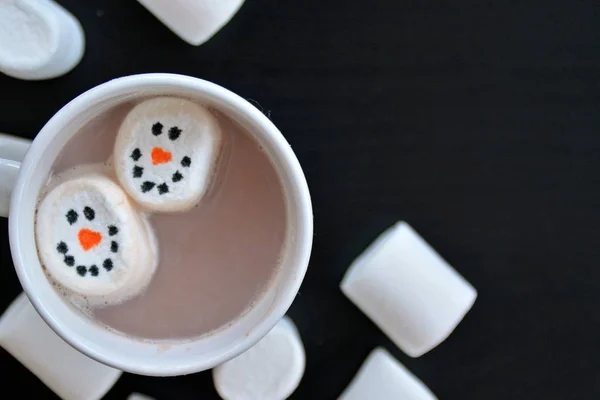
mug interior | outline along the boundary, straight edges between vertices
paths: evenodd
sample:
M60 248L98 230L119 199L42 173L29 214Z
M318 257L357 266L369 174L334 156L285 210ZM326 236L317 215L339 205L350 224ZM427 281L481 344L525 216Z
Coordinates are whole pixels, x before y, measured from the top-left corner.
M128 372L161 376L187 374L211 368L239 354L254 344L268 332L286 312L295 297L307 268L312 242L312 212L308 188L300 166L289 145L271 121L247 101L220 86L195 78L169 74L145 74L116 79L89 90L66 105L45 125L34 141L23 162L11 201L9 225L12 254L19 278L33 305L50 326L64 339L73 346L96 360ZM84 315L66 302L52 287L43 272L37 254L34 233L34 214L39 193L46 184L51 168L64 145L90 120L118 104L140 98L159 95L169 95L187 97L217 110L236 122L262 145L279 174L285 193L288 224L288 240L278 275L260 299L247 313L216 332L188 341L144 341L115 333Z

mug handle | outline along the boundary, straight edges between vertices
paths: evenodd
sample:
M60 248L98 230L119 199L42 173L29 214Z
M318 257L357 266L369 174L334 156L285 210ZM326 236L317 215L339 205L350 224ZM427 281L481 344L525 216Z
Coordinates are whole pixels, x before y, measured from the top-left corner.
M14 136L0 133L0 216L4 217L8 217L11 194L17 178L21 163L31 144L30 140L24 139Z
M65 342L45 323L31 304L25 294L21 293L0 317L0 345L34 374L62 399L71 400L96 400L101 398L114 384L123 372L104 365L84 355ZM17 179L21 163L31 144L31 141L13 136L0 133L0 216L8 217L11 194Z

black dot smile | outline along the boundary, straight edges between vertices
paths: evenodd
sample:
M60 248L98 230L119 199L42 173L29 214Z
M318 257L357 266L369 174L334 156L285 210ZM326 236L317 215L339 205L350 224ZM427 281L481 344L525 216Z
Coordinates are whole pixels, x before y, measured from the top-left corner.
M183 179L183 175L178 171L176 171L172 176L172 181L176 183L177 182L181 181Z
M136 166L133 167L133 172L132 174L134 178L138 178L142 177L144 169L145 168L136 165Z
M134 161L138 161L142 156L141 152L139 148L137 148L133 150L130 156Z
M57 246L57 251L62 254L66 254L68 251L68 247L66 243L61 241Z
M161 183L163 184L158 185L157 189L158 189L159 194L161 194L161 195L169 192L169 186L165 183Z
M57 253L64 255L63 262L69 267L74 267L76 261L74 256L68 254L69 250L69 246L64 241L60 241L56 247ZM97 277L101 270L94 264L88 267L84 265L78 265L75 269L76 273L82 277L86 277L88 271L92 277ZM110 258L106 258L103 262L102 266L107 271L111 271L114 266L113 262ZM94 219L95 215L94 210L89 207L84 207L84 215L90 220ZM118 234L119 230L115 225L109 225L107 228L109 236L114 236ZM119 249L119 244L116 240L112 240L110 246L110 251L113 253L117 253ZM75 210L70 210L67 217L70 213L72 217L71 211L76 214Z
M111 271L113 268L113 263L111 259L109 258L108 258L104 260L103 264L103 268L107 271Z
M153 189L156 184L153 182L149 181L145 181L141 186L141 189L143 193L145 193Z

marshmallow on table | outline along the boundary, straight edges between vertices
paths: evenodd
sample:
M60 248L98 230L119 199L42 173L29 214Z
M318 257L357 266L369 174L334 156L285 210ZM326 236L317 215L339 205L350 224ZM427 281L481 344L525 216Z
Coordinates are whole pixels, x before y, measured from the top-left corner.
M164 24L181 38L190 44L197 46L206 42L219 31L222 27L228 23L237 12L244 2L244 0L137 0L143 5Z
M85 44L84 34L80 24L74 16L52 0L2 0L0 4L0 71L12 77L27 80L35 80L50 79L66 74L78 64L83 55Z
M154 400L154 399L146 395L145 395L138 393L133 393L128 396L127 400Z
M122 371L106 366L91 359L74 349L60 338L43 320L35 310L24 293L21 293L0 318L0 345L34 374L55 393L64 400L96 400L102 398L107 391L111 388L121 375Z
M170 97L158 97L143 102L134 107L125 118L119 130L115 145L114 156L115 171L122 185L133 199L150 211L184 211L196 206L209 187L221 146L221 130L215 117L206 109L188 100Z
M254 346L239 356L213 369L213 378L217 392L225 400L283 400L290 396L298 386L303 376L305 365L305 353L300 337L294 324L289 318L284 317L269 333Z
M138 294L146 288L152 277L158 261L156 239L146 220L131 204L125 192L114 181L99 173L89 173L78 177L65 180L49 191L40 202L36 218L36 241L41 260L48 274L62 286L91 300L97 299L105 304L118 303Z
M443 259L405 222L399 222L380 236L367 250L355 260L345 275L341 284L342 291L351 300L392 339L394 343L410 356L417 357L431 350L448 337L472 306L477 296L476 290Z
M437 398L424 384L386 351L382 348L377 348L371 352L349 385L339 398L339 400L390 400L394 399L403 400L436 400Z

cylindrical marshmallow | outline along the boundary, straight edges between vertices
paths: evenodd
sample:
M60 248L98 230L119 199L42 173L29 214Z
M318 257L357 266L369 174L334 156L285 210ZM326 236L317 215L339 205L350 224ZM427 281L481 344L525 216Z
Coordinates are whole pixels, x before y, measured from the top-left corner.
M371 352L349 385L339 398L339 400L390 400L394 399L403 400L436 400L437 398L427 387L404 366L394 358L383 348L377 348Z
M128 396L127 400L154 400L153 398L143 394L137 393L133 393Z
M213 378L217 392L225 400L284 400L292 394L299 384L303 376L305 365L305 354L301 339L295 326L289 318L285 317L269 333L254 346L239 356L213 369Z
M65 74L75 67L82 58L85 46L85 40L83 31L77 19L62 7L51 0L6 0L0 2L0 71L15 78L27 80L38 80L54 78Z
M98 298L104 303L118 303L138 294L146 288L152 277L158 261L157 247L153 233L144 217L132 206L126 194L114 181L99 173L88 173L72 179L67 179L49 191L40 202L36 217L36 241L42 264L49 275L60 284L73 292L86 296L91 300Z
M24 293L21 293L0 318L0 345L34 374L55 393L64 400L96 400L102 398L118 379L123 371L106 366L91 359L71 347L49 328L32 306Z
M116 173L122 185L133 199L150 211L184 211L196 206L209 187L221 146L221 131L217 120L208 110L188 100L170 97L158 97L143 102L134 107L125 118L119 129L114 151L114 161Z
M222 27L228 23L237 12L244 2L244 0L137 0L143 5L164 24L181 38L190 44L197 46L206 42L219 31Z
M448 337L472 306L477 296L476 290L443 259L405 222L399 222L384 233L355 260L346 273L341 284L341 290L351 300L395 342L404 352L413 357L418 357L432 349Z

